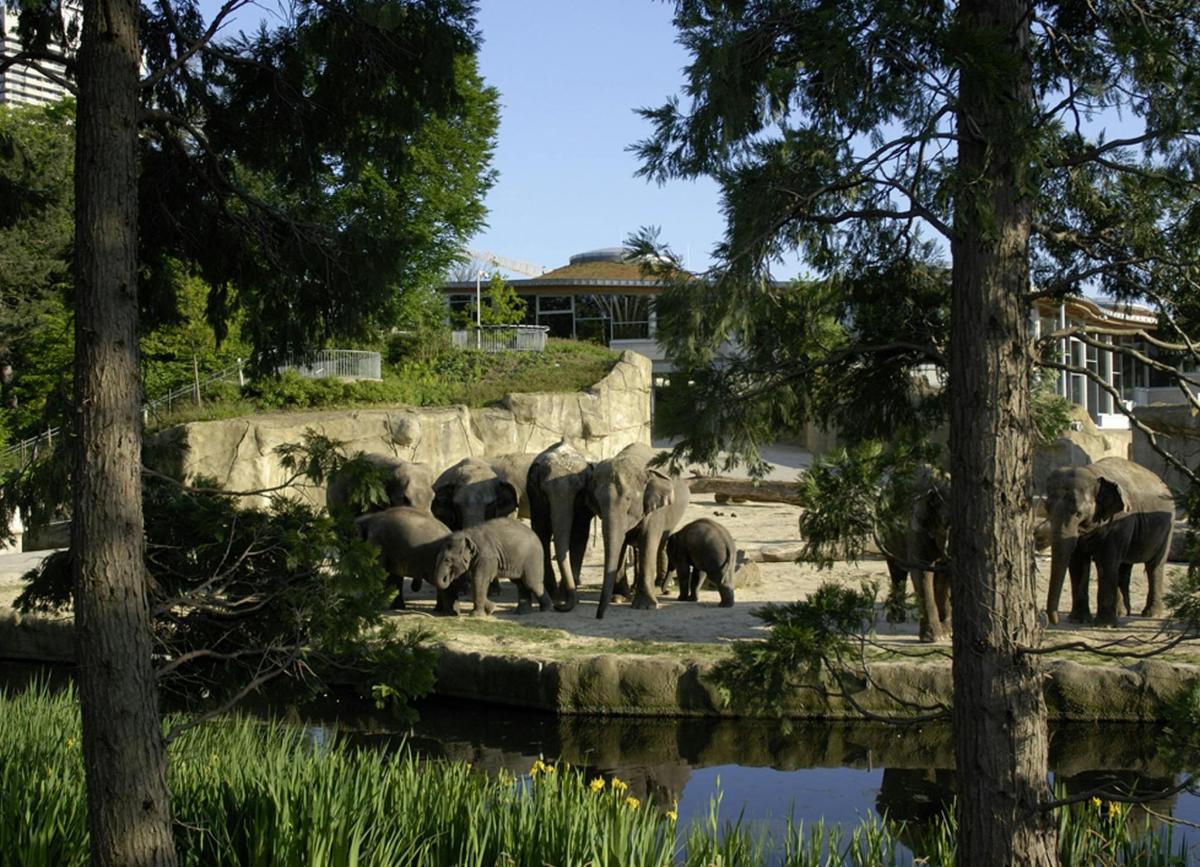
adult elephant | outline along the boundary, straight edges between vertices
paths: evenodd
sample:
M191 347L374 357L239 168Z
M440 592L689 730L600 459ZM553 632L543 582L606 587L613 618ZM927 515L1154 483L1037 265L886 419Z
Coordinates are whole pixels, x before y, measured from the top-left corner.
M537 455L530 465L526 485L533 529L541 541L544 549L544 572L547 591L556 598L556 610L571 611L577 605L580 568L585 554L594 513L588 495L588 487L594 467L582 454L565 442L561 441ZM556 585L551 558L551 541L559 579Z
M522 518L531 519L531 508L527 489L529 472L534 460L538 457L538 453L510 453L488 458L487 462L499 478L513 486L517 493L518 502L517 515Z
M433 514L454 531L476 526L487 520L510 515L517 510L521 494L513 483L500 477L488 461L480 458L468 457L445 470L433 483Z
M412 577L414 592L420 589L423 581L433 581L437 556L444 542L450 535L450 529L426 510L404 506L395 507L359 517L355 522L360 538L380 548L380 563L393 580L396 592L391 608L404 608L403 581L405 577ZM454 591L438 592L437 612L454 614Z
M603 617L611 600L626 546L633 547L635 555L635 588L632 603L635 609L657 608L654 585L657 574L666 572L665 540L684 514L690 496L687 483L649 465L656 452L648 446L634 442L615 456L596 464L588 489L592 507L601 519L604 554L604 577L596 618Z
M434 497L432 468L425 464L400 460L388 455L359 452L349 461L331 475L326 492L326 504L329 514L355 516L379 511L393 507L404 506L429 511ZM362 497L363 483L367 476L374 476L382 489L383 497Z
M952 616L950 587L951 579L947 557L948 543L948 509L950 489L948 476L932 467L923 464L915 470L908 489L911 500L906 545L907 562L920 610L920 640L932 642L941 640L950 633Z
M1144 563L1150 585L1142 616L1162 616L1164 575L1174 521L1174 500L1168 488L1154 472L1122 458L1106 458L1089 465L1059 468L1048 476L1046 506L1050 523L1051 549L1051 572L1047 606L1048 622L1057 624L1059 599L1066 574L1070 572L1072 588L1072 607L1068 618L1075 623L1089 620L1088 585L1092 561L1097 565L1098 587L1095 623L1103 625L1118 624L1118 590L1123 597L1125 611L1129 611L1129 582L1133 564Z

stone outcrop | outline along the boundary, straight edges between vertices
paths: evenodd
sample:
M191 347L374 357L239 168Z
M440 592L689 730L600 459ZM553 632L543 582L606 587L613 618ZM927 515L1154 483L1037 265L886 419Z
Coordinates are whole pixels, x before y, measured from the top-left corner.
M1037 446L1034 456L1034 491L1037 496L1044 495L1046 479L1053 470L1065 466L1082 466L1107 457L1130 458L1127 431L1103 433L1081 407L1071 406L1071 428L1051 444Z
M1200 465L1200 417L1190 405L1182 404L1165 405L1154 404L1137 407L1134 411L1135 418L1155 432L1155 440L1158 446L1182 461L1185 465L1194 469ZM1174 493L1186 492L1191 485L1186 476L1169 463L1154 447L1145 433L1134 429L1131 459L1157 473Z
M496 407L472 408L461 406L422 408L404 406L333 411L273 414L179 425L151 437L146 459L156 469L178 478L212 477L228 490L259 491L280 485L288 478L274 451L280 444L299 443L307 429L344 442L349 453L357 451L386 454L432 465L436 473L467 456L485 456L516 452L537 452L564 438L593 460L610 457L632 442L650 443L651 364L645 357L626 351L606 377L584 392L508 394ZM324 488L308 487L301 494L314 503L324 503Z

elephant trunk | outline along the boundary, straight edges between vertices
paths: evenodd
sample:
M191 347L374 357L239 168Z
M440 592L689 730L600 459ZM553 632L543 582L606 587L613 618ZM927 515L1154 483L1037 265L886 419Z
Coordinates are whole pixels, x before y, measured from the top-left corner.
M1060 528L1055 528L1052 537L1052 548L1050 578L1046 610L1049 623L1053 624L1058 623L1058 608L1065 577L1078 540L1078 536L1064 536Z
M602 619L612 598L616 582L618 565L620 561L621 550L625 540L625 533L622 528L618 527L616 521L607 516L602 516L602 535L604 547L604 576L597 613L597 619Z

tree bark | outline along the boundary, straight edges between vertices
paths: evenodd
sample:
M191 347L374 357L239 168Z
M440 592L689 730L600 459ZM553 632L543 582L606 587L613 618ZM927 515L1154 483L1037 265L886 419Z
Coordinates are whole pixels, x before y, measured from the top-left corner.
M1032 219L1030 160L1033 110L1029 0L964 0L958 8L959 42L970 47L971 62L960 65L957 119L960 184L955 206L950 384L953 536L954 721L958 798L958 864L1050 865L1057 864L1055 826L1042 806L1049 797L1047 766L1048 737L1039 663L1017 647L1037 644L1039 629L1034 588L1032 480L1031 359L1028 341L1029 242Z
M76 150L76 327L75 355L76 429L72 536L78 680L81 702L92 864L98 865L175 865L165 751L151 656L151 638L144 559L140 471L141 427L137 326L137 222L138 4L133 0L98 0L84 4L84 25L78 62L79 84Z

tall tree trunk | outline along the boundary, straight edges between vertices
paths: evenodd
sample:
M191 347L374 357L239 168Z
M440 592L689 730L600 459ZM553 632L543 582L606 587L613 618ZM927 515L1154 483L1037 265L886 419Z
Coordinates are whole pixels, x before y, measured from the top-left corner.
M973 865L1051 865L1057 863L1054 824L1041 807L1048 797L1046 712L1039 663L1016 649L1037 642L1031 498L1031 360L1028 347L1029 242L1032 217L1029 149L1033 110L1028 0L963 0L958 9L961 42L972 47L972 62L960 67L958 114L960 193L956 199L950 372L953 530L954 725L958 792L958 863Z
M136 295L137 214L138 6L135 0L98 0L84 4L84 25L78 63L80 89L76 125L76 302L75 383L77 408L72 535L76 632L92 862L96 865L171 865L175 863L164 744L151 657L151 639L144 560L140 472L141 428Z

